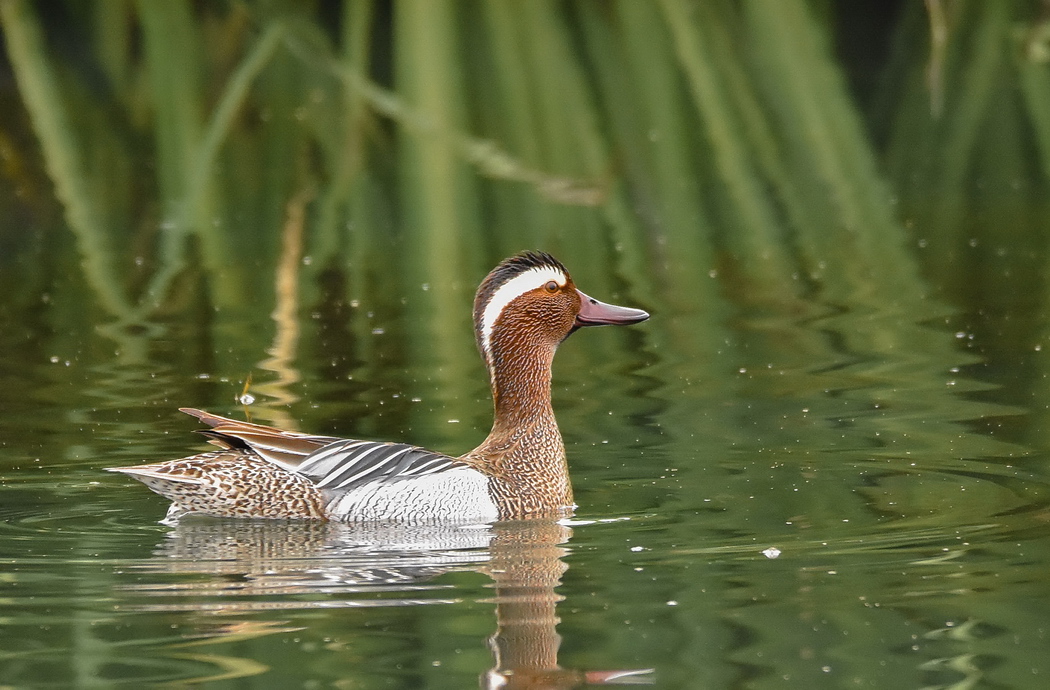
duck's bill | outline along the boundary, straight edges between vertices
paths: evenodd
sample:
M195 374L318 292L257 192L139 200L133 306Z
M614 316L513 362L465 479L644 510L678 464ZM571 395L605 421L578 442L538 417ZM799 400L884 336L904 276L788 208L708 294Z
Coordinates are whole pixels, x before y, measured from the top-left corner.
M640 322L649 318L649 314L642 310L603 303L590 297L577 289L581 302L580 310L575 321L575 327L606 325L627 325Z

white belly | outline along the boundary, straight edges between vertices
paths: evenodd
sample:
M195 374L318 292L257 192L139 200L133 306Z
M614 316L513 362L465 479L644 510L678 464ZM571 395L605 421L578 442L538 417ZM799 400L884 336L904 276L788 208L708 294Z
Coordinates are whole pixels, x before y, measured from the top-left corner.
M474 469L464 467L428 475L368 484L336 496L328 503L326 511L332 519L353 522L393 521L408 524L490 522L498 519L498 509L489 494L487 477Z

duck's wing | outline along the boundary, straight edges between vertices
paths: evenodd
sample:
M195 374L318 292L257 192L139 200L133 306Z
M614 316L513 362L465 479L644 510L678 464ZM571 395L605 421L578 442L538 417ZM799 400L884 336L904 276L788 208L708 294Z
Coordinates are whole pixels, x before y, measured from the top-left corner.
M340 440L316 451L304 459L295 471L312 480L318 487L327 491L345 492L372 482L389 482L435 474L454 469L468 467L466 463L452 457L407 444L354 440Z
M407 444L357 440L287 431L268 426L230 419L192 408L181 408L182 411L195 417L212 428L199 432L209 437L210 442L221 447L250 450L264 459L307 478L324 490L342 492L373 482L386 482L423 476L470 465L452 457Z
M223 448L250 450L265 459L286 469L294 471L307 456L320 449L343 440L337 437L313 435L279 429L274 427L226 418L193 408L180 408L180 411L195 417L212 428L198 432L209 438L209 442Z

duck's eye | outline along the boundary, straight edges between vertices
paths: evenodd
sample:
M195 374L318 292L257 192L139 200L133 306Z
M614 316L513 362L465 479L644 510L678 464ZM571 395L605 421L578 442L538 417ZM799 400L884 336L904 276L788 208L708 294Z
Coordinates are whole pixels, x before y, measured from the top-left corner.
M547 292L552 294L558 292L559 286L557 282L552 280L546 283L544 287Z

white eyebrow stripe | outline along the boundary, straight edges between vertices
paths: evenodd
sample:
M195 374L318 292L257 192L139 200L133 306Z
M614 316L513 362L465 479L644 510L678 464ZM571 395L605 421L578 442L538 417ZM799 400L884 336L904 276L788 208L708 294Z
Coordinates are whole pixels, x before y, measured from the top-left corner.
M482 341L484 352L487 358L491 357L490 341L491 333L500 314L513 300L530 291L540 287L553 280L561 287L565 286L567 279L563 272L553 267L545 266L531 268L516 276L499 287L491 297L483 312L482 319Z

